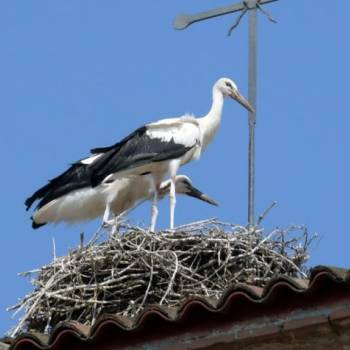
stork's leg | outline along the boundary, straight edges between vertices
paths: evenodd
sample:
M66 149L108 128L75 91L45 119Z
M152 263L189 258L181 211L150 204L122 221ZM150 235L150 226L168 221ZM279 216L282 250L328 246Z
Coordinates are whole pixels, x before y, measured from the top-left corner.
M111 211L111 203L109 200L106 204L106 206L103 217L103 224L107 224L109 226L111 224L109 219ZM112 219L111 221L113 221Z
M176 174L178 169L180 165L180 161L177 159L174 160L169 163L169 170L171 182L170 183L170 190L169 194L170 200L170 229L174 229L174 217L176 202L176 185L175 187L176 181Z
M172 175L171 179L169 196L170 198L170 229L174 229L174 217L176 202L176 196L175 185L176 177Z
M151 214L151 224L150 231L154 232L157 219L158 215L158 210L157 206L158 198L158 189L156 188L154 192L152 203Z
M117 223L118 225L118 217L112 213L112 219L108 221L110 222L109 223L111 224L112 228L111 232L109 233L112 235L114 235L117 230L118 226Z

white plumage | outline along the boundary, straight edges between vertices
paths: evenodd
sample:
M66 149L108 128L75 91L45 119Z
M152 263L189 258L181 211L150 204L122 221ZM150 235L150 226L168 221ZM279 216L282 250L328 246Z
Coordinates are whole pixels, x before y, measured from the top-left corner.
M111 183L105 183L93 188L88 187L77 190L62 196L49 202L34 213L33 219L37 224L66 222L67 223L74 223L92 220L103 215L105 210L106 203L110 194L118 194L111 203L111 212L116 218L127 213L143 202L152 198L153 192L150 186L150 182L149 175L118 179ZM177 175L176 180L176 192L180 194L188 195L207 202L214 205L218 205L215 201L194 187L191 180L186 175ZM163 199L169 192L170 186L170 179L162 182L159 192L159 199Z
M26 202L28 209L36 199L42 199L39 203L39 211L34 216L34 225L41 222L38 217L40 210L45 206L57 207L57 201L66 201L79 202L82 210L93 215L104 207L104 221L108 221L112 206L121 194L120 184L132 178L139 178L147 173L149 181L148 189L153 194L152 208L151 230L154 230L158 213L157 204L160 194L161 185L166 174L170 174L170 187L169 191L170 203L170 228L174 228L174 214L176 202L176 175L180 166L198 158L215 136L221 121L224 98L229 96L242 104L245 108L252 110L251 106L239 92L235 83L227 78L221 78L214 84L212 92L212 105L207 115L201 118L186 115L178 118L163 119L146 125L138 129L121 141L111 146L94 149L91 156L75 164L63 174L54 179L47 185L33 194ZM95 205L85 207L84 203L91 197L96 198ZM115 187L110 187L106 193L103 185L113 183Z

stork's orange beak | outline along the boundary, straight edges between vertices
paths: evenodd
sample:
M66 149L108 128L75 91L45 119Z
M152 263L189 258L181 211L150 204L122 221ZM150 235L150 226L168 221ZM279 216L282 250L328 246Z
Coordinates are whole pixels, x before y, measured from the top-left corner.
M231 93L233 94L230 94L230 97L234 99L244 107L251 112L254 113L255 111L254 109L245 97L237 90Z

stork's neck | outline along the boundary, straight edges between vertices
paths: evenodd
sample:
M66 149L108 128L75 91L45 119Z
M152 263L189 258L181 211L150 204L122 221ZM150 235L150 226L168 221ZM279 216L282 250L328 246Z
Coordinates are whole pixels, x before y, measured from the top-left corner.
M214 86L213 91L213 95L212 104L211 108L206 116L199 118L200 127L203 134L202 145L202 151L207 147L214 137L220 125L222 114L224 99L223 93Z

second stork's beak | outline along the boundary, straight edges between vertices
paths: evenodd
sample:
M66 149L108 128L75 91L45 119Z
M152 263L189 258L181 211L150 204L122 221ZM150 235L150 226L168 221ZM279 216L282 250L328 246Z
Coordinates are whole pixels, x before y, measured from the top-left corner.
M187 186L186 196L187 195L199 199L215 206L218 206L218 203L214 200L196 188L192 186Z
M251 112L254 113L255 111L254 109L245 97L237 90L235 91L233 91L230 95L230 97L234 99L244 107Z

